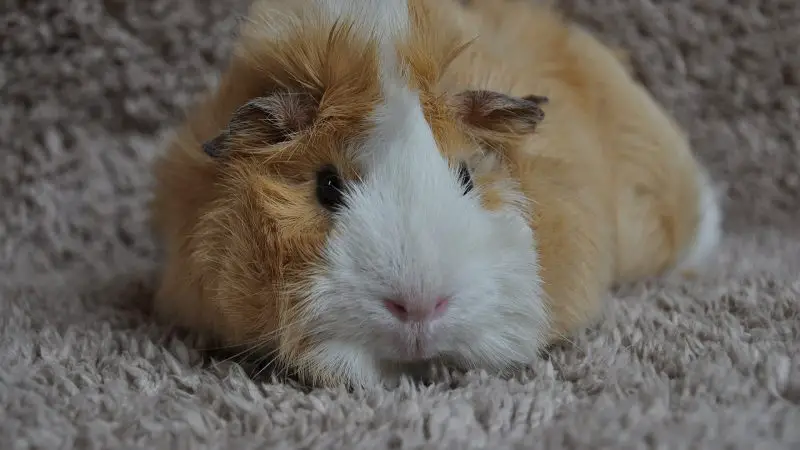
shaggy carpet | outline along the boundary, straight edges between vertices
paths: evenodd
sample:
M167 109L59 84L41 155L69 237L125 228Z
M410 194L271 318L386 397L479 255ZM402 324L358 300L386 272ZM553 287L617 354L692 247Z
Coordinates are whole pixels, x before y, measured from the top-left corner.
M250 377L247 367L209 356L192 340L155 325L142 307L152 294L158 253L147 227L146 203L151 181L148 167L166 130L222 67L244 0L4 0L0 6L0 389L0 449L322 448L553 448L800 448L800 25L800 3L795 0L574 0L561 2L571 15L607 40L629 47L637 75L678 118L726 195L725 245L703 278L681 283L655 280L621 288L609 306L606 320L534 365L526 378L501 379L479 373L444 375L433 385L350 393L343 390L310 390L268 378Z

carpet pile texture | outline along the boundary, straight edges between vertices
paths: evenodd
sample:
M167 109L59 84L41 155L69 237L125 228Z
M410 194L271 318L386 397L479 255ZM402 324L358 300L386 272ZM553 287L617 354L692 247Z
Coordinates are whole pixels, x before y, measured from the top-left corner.
M249 377L245 366L210 358L189 339L154 324L143 308L154 290L158 253L147 223L151 163L165 133L216 74L227 57L231 37L246 6L245 0L4 0L0 12L0 449L337 448L521 449L526 448L704 448L709 449L800 448L800 25L800 3L795 0L570 0L559 2L572 16L608 41L628 47L639 79L675 114L725 194L725 239L706 276L690 282L648 281L619 289L608 308L607 319L533 365L528 377L502 379L478 373L444 375L433 385L350 393L343 390L307 390L290 383Z

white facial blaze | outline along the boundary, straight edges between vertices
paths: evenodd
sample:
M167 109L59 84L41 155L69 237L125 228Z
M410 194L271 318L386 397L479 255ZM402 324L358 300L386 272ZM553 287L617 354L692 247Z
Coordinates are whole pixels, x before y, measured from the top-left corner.
M374 270L382 273L385 292L379 293L391 298L399 297L431 302L435 297L451 295L457 287L456 272L444 269L455 260L463 260L471 246L462 240L473 228L481 226L482 213L474 201L465 198L451 167L438 151L436 143L419 105L410 92L397 91L389 94L387 102L376 114L376 129L358 156L365 173L364 184L352 199L353 207L343 222L361 228L361 242L354 241L349 245L358 246L357 251L375 263Z

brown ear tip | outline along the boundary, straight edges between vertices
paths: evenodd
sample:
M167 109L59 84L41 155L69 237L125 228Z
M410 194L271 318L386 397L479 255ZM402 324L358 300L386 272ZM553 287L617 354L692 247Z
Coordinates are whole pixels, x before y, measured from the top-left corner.
M202 148L204 153L212 158L218 158L224 155L224 136L221 135L207 141L202 144Z
M545 96L533 95L527 95L529 96L524 96L523 99L538 104L536 105L541 105L548 104L549 102L549 98Z

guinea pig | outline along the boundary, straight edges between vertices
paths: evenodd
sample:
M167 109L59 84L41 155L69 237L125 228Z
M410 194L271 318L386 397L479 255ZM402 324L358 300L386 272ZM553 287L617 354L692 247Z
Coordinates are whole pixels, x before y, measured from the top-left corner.
M551 9L522 2L435 0L257 0L252 6L218 85L189 113L157 161L153 219L167 257L153 307L161 319L267 355L312 385L371 385L394 382L414 363L437 360L456 368L498 371L533 362L543 348L597 321L611 287L618 283L699 270L718 246L722 216L711 180L676 122L633 77L621 53Z

